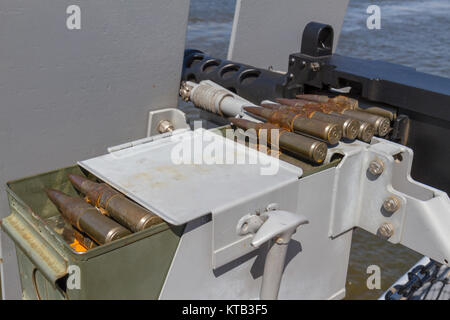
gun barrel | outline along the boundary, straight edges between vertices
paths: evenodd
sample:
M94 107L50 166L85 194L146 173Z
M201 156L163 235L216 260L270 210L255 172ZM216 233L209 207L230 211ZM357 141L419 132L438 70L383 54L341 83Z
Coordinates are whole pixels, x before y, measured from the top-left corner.
M99 244L105 244L121 238L130 234L131 232L113 220L103 215L94 207L79 198L69 196L59 191L51 189L47 189L46 192L49 198L57 207L65 218L74 226L79 230L85 233Z
M145 209L127 198L122 194L104 183L97 183L78 175L69 174L68 177L71 182L77 190L86 195L89 201L96 206L105 210L107 214L122 225L136 233L153 225L161 223L163 220L153 213Z

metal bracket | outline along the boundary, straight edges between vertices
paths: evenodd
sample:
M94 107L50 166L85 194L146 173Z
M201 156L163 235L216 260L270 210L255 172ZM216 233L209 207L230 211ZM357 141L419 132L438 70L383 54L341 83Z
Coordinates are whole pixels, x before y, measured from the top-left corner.
M333 209L329 235L335 237L354 227L360 227L393 243L400 243L422 254L430 257L447 265L450 258L450 201L446 193L412 180L410 174L413 156L412 150L404 146L378 138L374 138L371 145L361 143L341 144L333 149L331 153L340 153L345 155L337 169Z
M254 234L250 245L257 248L270 241L270 248L266 257L261 289L260 296L261 299L277 299L282 277L288 245L292 236L300 225L307 224L308 222L307 218L300 214L296 214L286 211L278 210L278 204L272 204L267 207L265 212L261 214L247 215L240 219L238 223L237 230L240 235Z
M212 268L216 269L255 250L255 246L252 243L256 234L263 224L267 221L270 212L272 212L280 206L284 210L298 214L298 191L299 183L298 176L293 175L290 179L272 186L252 195L251 194L243 195L241 199L226 206L213 211L212 216L213 229L212 238Z
M179 129L185 129L189 128L186 119L185 114L181 110L173 108L168 108L166 109L155 110L149 112L148 126L147 133L147 137L153 136L169 132Z
M303 224L309 223L305 216L299 214L295 214L287 211L277 210L267 211L267 218L256 232L251 242L251 245L256 248L260 247L263 244L270 240L274 239L276 243L281 244L285 244L289 243L292 234L296 231L297 227Z

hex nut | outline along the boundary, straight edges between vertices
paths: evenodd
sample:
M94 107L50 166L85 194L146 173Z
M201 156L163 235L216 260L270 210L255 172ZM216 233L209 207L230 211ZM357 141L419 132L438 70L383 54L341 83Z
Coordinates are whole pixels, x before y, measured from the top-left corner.
M384 163L380 160L378 159L376 159L370 162L368 170L372 175L377 176L378 176L382 174L384 170Z
M378 229L378 234L385 238L391 238L394 233L394 226L390 223L383 223Z
M397 197L391 196L387 198L386 198L384 202L383 203L383 208L386 212L391 213L393 213L397 211L400 207L400 201Z
M159 133L173 132L174 128L171 122L167 120L164 120L160 121L157 127Z

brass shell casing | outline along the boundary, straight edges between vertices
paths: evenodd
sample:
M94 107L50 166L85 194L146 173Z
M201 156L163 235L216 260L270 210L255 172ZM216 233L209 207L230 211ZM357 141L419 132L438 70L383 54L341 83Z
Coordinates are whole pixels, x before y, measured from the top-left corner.
M86 196L91 203L97 207L105 210L107 215L109 216L131 231L136 232L143 230L153 225L163 222L161 218L130 200L120 193L104 183L97 183L83 177L75 175L69 175L69 179L75 187L77 189Z
M251 129L256 129L259 140L263 135L271 145L272 147L276 147L282 150L288 151L304 159L306 159L314 163L322 163L325 159L327 152L327 146L324 142L302 135L290 132L270 123L257 123L242 119L228 118L235 126L246 130ZM275 137L274 132L279 132ZM280 129L277 131L272 129Z
M128 235L132 233L131 232L113 220L103 215L94 207L79 198L69 196L59 191L50 189L46 191L51 201L57 206L64 218L65 218L74 226L79 230L85 233L96 242L99 244L105 244Z

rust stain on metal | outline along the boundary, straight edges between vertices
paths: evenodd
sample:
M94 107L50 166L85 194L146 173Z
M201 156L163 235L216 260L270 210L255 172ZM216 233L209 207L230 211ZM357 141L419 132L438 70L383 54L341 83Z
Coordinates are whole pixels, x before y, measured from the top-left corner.
M48 249L40 242L35 239L35 237L28 232L26 227L17 217L13 216L8 216L8 221L11 225L16 231L28 244L33 250L46 264L55 274L59 276L63 276L66 272L66 267L59 262L53 255L48 255Z

